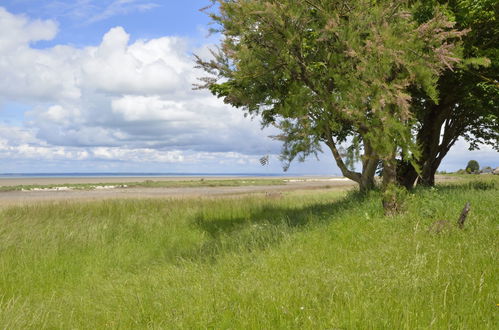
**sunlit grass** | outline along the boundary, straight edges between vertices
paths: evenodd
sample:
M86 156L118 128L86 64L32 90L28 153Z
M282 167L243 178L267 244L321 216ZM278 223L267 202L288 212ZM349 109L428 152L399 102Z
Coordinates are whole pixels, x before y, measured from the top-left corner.
M287 193L281 198L269 198L262 195L214 199L114 200L98 202L42 204L4 209L0 213L0 328L278 328L413 329L417 328L494 329L498 321L498 208L499 184L496 177L486 181L440 186L434 189L419 189L407 198L405 214L390 218L383 217L379 193L364 196L339 190ZM454 225L466 201L471 202L471 211L463 231ZM449 219L453 226L440 234L429 231L432 222Z

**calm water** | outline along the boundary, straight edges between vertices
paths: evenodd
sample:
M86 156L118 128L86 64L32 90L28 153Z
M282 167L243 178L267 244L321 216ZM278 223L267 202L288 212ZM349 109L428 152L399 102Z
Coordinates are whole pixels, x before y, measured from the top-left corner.
M113 173L102 172L98 173L0 173L0 178L48 178L52 177L57 178L74 178L97 177L248 177L252 176L267 177L303 176L299 174L293 174L273 173L269 174L255 173L153 173L155 172L147 173L126 172L118 173Z

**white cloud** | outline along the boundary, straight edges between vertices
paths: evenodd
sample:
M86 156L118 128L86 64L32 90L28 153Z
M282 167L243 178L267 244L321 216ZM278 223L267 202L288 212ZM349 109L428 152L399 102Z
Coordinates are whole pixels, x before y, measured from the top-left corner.
M125 162L142 164L147 163L176 164L181 164L187 162L191 164L197 164L212 163L221 165L226 164L258 164L258 157L254 156L246 155L235 152L196 152L181 150L160 150L149 148L105 147L100 146L92 147L57 146L49 145L44 141L36 138L35 132L31 129L12 127L0 125L0 158L1 162L0 171L4 171L9 168L5 161L13 163L19 160L44 161L64 160L73 161L85 161L89 162L102 161Z
M184 103L167 100L163 100L158 96L133 96L127 95L123 97L112 101L111 107L114 113L121 116L123 120L129 122L158 120L178 123L179 122L185 122L192 123L196 118L196 114L185 109Z
M192 64L185 55L186 44L180 38L167 37L150 41L138 41L129 47L129 35L119 26L106 33L100 46L95 48L88 48L82 58L81 65L84 87L90 89L94 88L100 91L109 93L148 94L159 94L172 93L177 89L186 86L186 72L191 70Z
M28 43L44 40L50 40L55 37L58 28L56 22L49 20L30 20L26 17L21 15L11 15L7 10L0 6L0 31L3 31L0 40L0 52L11 51L15 51L19 48L24 48Z
M140 40L130 43L130 37L122 27L113 28L104 35L99 45L82 48L61 45L44 49L31 48L30 42L54 38L58 25L51 21L31 21L23 16L13 15L0 8L0 27L14 33L0 34L0 66L0 100L33 105L26 115L25 128L1 127L2 132L12 132L12 138L0 140L0 158L21 157L32 159L102 160L184 162L198 163L201 158L208 162L212 157L223 162L246 164L257 162L258 156L279 151L279 145L269 140L270 131L261 132L259 123L243 117L242 111L231 108L207 92L193 91L191 86L202 73L195 69L188 42L179 37L165 37L149 40Z
M55 47L45 51L36 50L29 45L33 42L52 39L56 35L57 29L57 24L51 20L43 21L38 20L30 21L25 16L13 15L0 6L0 31L4 31L0 36L0 100L35 100L54 101L62 98L75 99L80 97L80 92L75 84L76 76L72 66L76 50L69 47L61 46Z
M74 122L75 118L79 118L81 114L78 109L67 109L59 105L50 106L46 111L41 113L42 120L46 122L50 122L61 126L68 125Z

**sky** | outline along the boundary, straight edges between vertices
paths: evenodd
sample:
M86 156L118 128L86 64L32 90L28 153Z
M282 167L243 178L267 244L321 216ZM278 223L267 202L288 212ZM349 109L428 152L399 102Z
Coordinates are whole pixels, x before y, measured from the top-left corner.
M277 132L271 129L261 129L258 119L245 118L241 110L232 108L206 91L193 90L192 85L204 74L194 67L194 54L208 56L208 49L217 43L217 36L209 35L209 18L199 10L210 3L206 0L0 0L0 173L124 172L203 173L250 173L273 174L284 173L277 157L281 148L280 143L268 138ZM465 167L468 160L475 159L483 166L499 167L499 154L485 145L480 151L469 152L465 141L459 141L442 163L440 170L452 171ZM341 173L326 149L319 157L293 163L287 174L337 175ZM258 160L265 155L271 155L269 165L263 167Z

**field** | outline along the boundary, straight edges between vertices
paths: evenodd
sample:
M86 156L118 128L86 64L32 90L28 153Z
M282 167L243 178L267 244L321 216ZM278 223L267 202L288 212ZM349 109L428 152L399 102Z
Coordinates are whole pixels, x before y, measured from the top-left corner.
M82 328L199 328L308 329L327 328L350 329L495 329L499 321L498 229L499 221L499 176L477 176L473 181L453 182L430 189L419 189L407 196L404 213L394 217L383 217L379 192L364 196L348 190L323 190L287 192L282 195L258 194L218 198L184 198L44 203L0 209L0 328ZM466 201L471 203L471 211L462 231L454 225ZM429 229L437 220L449 220L452 225L438 233Z

